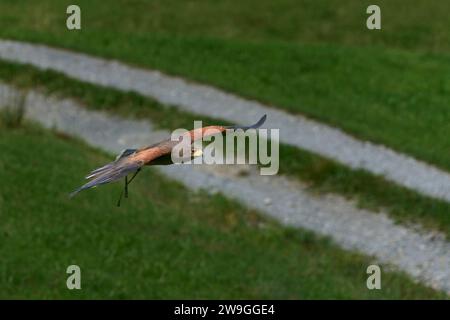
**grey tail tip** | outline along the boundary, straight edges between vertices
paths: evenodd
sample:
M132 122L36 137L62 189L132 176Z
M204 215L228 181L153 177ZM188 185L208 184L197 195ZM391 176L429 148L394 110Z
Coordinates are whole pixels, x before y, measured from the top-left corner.
M69 194L69 198L72 198L76 195L81 191L81 189L77 189L75 190Z
M265 123L267 116L267 114L264 114L258 121L258 122L250 126L243 126L235 125L227 128L232 129L240 129L245 130L252 129L256 129L260 127Z
M259 127L265 123L267 116L267 114L264 114L260 119L260 120L253 126L257 128Z
M82 191L86 189L86 188L85 184L84 186L80 187L73 191L69 194L69 198L72 198Z

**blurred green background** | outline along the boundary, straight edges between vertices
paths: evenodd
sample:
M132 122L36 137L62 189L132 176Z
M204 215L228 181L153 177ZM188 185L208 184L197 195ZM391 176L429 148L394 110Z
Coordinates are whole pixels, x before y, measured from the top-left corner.
M82 13L82 31L68 31L66 27L66 7L74 1L57 0L1 0L0 5L0 37L47 44L92 54L162 71L207 84L336 126L357 137L386 145L448 170L450 166L450 109L448 105L450 90L450 1L377 1L382 13L382 30L368 30L366 9L373 1L292 0L196 1L145 1L141 0L77 1ZM120 186L107 186L74 202L67 199L64 190L70 191L85 173L109 159L105 155L61 134L44 131L32 124L13 125L3 119L0 137L0 178L2 182L0 196L1 231L0 297L53 298L431 298L443 296L420 286L397 272L386 275L389 285L379 293L366 290L364 267L371 259L340 250L329 241L300 230L287 229L221 196L193 193L151 171L136 184L136 196L122 209L113 208ZM428 227L450 232L449 205L408 191L364 172L355 172L332 161L282 145L282 172L309 182L322 191L333 191L358 200L365 207L384 208L403 222L420 222ZM157 120L166 128L184 124L175 119L192 120L193 114L173 114L157 103L135 95L79 83L60 75L0 61L0 77L5 81L27 88L38 88L83 100L88 106ZM70 293L65 287L65 266L76 262L86 269L83 291Z

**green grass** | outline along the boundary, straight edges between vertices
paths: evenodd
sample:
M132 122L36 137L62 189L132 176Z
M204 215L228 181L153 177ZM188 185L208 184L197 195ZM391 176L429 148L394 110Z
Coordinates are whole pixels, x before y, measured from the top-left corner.
M70 33L65 27L65 10L70 1L43 0L36 2L21 0L2 0L0 4L0 37L45 43L112 58L213 84L228 90L336 125L357 136L379 142L445 168L450 169L450 110L447 105L450 91L450 26L448 2L381 0L383 31L368 31L365 27L365 9L370 1L345 1L267 0L231 1L113 0L106 2L81 0L83 31ZM66 194L80 184L79 177L110 158L63 135L54 135L31 126L9 129L0 126L0 176L3 186L0 190L0 254L0 297L17 298L434 298L443 296L413 283L398 273L384 273L381 293L365 289L367 258L340 250L328 241L306 232L284 228L222 197L190 192L149 170L133 185L131 197L120 210L114 207L120 188L117 184L82 194L70 202ZM417 222L450 234L449 205L408 191L362 171L353 171L333 162L294 148L281 145L281 171L308 182L313 190L338 192L356 200L364 207L383 208L400 221ZM149 117L163 128L190 127L197 116L170 109L132 93L122 93L77 82L53 73L0 63L0 78L24 87L40 86L44 91L77 98L89 107L137 117ZM82 266L82 291L76 293L65 289L65 268L73 262ZM216 121L203 118L207 124Z
M278 106L294 113L301 113L339 127L361 138L384 144L450 170L450 109L447 104L450 91L450 38L448 13L450 4L443 1L430 3L426 1L378 1L382 8L383 31L368 31L365 26L367 1L302 1L294 0L276 1L241 1L237 7L232 1L109 1L107 5L90 1L78 1L82 9L83 29L79 32L68 32L65 27L65 8L70 1L43 0L32 4L28 1L3 1L0 5L0 36L47 43L112 58L185 76L191 79L212 84L248 97Z
M151 0L110 0L106 6L102 0L79 0L75 2L82 8L82 28L85 35L96 33L107 33L131 36L136 35L177 35L193 37L197 36L226 39L242 39L248 41L266 41L298 43L334 43L359 46L364 45L371 45L428 51L450 51L449 18L450 5L447 1L407 0L376 0L382 11L382 31L369 31L366 27L366 8L375 2L368 0L355 1L325 0L318 1L304 0L243 0L237 5L234 0ZM0 26L4 35L24 36L24 30L35 34L46 32L59 36L73 37L65 29L66 7L74 2L67 0L40 0L39 4L24 0L4 0L0 5Z
M446 298L446 296L412 282L402 274L384 271L382 277L382 290L367 291L365 269L370 263L370 259L337 248L329 240L315 236L308 232L283 227L219 195L209 195L204 192L192 193L176 183L167 180L148 168L131 187L131 194L121 208L114 207L121 185L113 184L85 192L73 199L68 199L68 193L81 183L85 172L110 160L107 156L63 135L42 130L30 124L9 130L0 123L0 177L2 184L0 191L0 253L2 260L0 267L0 298L82 298L276 298L356 298L411 299ZM81 291L69 291L65 286L67 265L76 264L81 267Z
M300 180L307 183L313 192L330 192L337 193L354 200L362 207L374 210L382 210L387 212L395 219L403 223L417 223L429 229L437 229L443 231L446 235L450 235L450 204L426 197L402 187L396 185L362 170L352 170L333 161L293 147L281 144L280 149L280 173ZM172 130L176 128L192 128L194 120L202 119L205 125L223 123L219 120L209 119L201 116L179 111L133 93L124 93L113 89L96 86L71 79L52 71L39 71L32 67L15 64L0 62L0 79L14 84L25 89L38 87L45 93L75 99L88 108L116 113L126 117L147 118L161 128Z

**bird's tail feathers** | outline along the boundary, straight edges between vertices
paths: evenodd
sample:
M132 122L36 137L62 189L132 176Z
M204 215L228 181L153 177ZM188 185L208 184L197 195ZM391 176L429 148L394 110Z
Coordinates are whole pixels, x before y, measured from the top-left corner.
M108 164L92 171L86 178L91 180L79 188L73 191L70 195L71 198L80 192L80 191L98 186L104 184L116 181L128 175L128 174L136 172L143 164L139 162L121 161L116 161Z

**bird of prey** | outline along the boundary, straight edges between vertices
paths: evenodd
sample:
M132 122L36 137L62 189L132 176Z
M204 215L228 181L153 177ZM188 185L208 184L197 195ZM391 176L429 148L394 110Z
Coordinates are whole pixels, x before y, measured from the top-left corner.
M170 139L164 140L158 143L139 149L126 149L119 154L114 161L94 170L88 174L85 178L91 180L71 193L70 196L72 197L83 190L116 181L125 177L125 186L119 199L118 206L120 206L120 201L123 193L127 198L128 192L128 186L140 171L143 166L148 165L168 165L173 164L171 160L171 153L173 148L186 136L190 137L192 143L195 141L214 134L223 133L227 130L235 130L240 129L245 130L258 128L267 120L265 114L258 122L250 126L222 126L218 125L199 128L189 131L182 135L178 141L174 141ZM190 159L202 155L201 150L191 147L191 154L186 156ZM129 174L134 175L128 180Z

